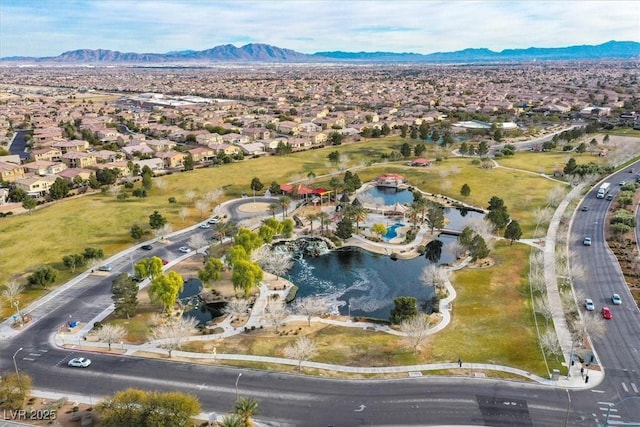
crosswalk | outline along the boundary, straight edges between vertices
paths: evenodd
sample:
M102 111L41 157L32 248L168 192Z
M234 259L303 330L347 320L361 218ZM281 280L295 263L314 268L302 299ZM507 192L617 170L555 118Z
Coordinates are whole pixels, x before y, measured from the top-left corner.
M640 408L638 404L640 400L640 386L634 382L620 382L618 390L619 399L615 401L598 401L598 413L593 414L599 426L616 425L623 425L631 419L637 419L638 413L634 411L629 412L629 410L636 407ZM625 401L630 401L630 405ZM623 389L620 392L619 388Z

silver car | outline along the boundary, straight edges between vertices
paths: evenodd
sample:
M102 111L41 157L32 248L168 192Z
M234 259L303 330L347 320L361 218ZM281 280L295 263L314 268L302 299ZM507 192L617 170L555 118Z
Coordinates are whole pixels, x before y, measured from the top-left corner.
M595 309L594 303L593 303L592 299L587 298L587 299L584 300L584 306L587 311L594 311Z
M91 360L87 358L81 357L77 357L79 358L75 358L71 359L68 363L68 366L73 367L77 367L84 368L88 367L91 363Z

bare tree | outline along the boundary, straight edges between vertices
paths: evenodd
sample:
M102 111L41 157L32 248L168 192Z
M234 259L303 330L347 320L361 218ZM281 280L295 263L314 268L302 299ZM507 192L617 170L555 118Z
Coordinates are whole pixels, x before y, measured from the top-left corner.
M187 201L187 203L191 204L194 200L196 196L196 192L193 190L186 190L184 193L185 198Z
M605 321L602 317L591 312L587 312L582 315L580 321L575 324L574 338L581 343L584 343L586 339L590 336L594 338L601 338L605 335L606 329Z
M315 316L319 316L326 313L328 305L326 299L322 297L317 296L315 297L310 297L304 298L297 302L295 306L295 311L298 313L306 316L308 321L308 327L311 323L311 318Z
M252 253L252 259L259 264L262 269L274 275L278 278L283 276L290 270L293 265L293 257L291 253L277 253L273 251L267 246L263 246Z
M210 203L206 200L197 200L195 203L195 207L200 213L200 218L202 218L204 211L208 211L210 206Z
M112 196L118 198L116 197L120 194L122 187L114 184L115 185L110 186L108 190L108 193Z
M485 240L487 247L491 249L494 240L495 228L493 224L489 221L484 218L480 218L471 222L470 226L473 231Z
M279 327L284 324L285 321L289 314L287 309L282 301L278 300L270 300L266 306L264 310L263 319L270 325L274 326L276 333L280 332L279 331Z
M224 195L224 190L221 188L217 188L206 193L204 197L204 199L210 203L214 203Z
M549 224L553 214L552 210L546 207L542 208L538 207L533 210L533 216L535 221L538 226L543 226Z
M226 304L222 311L226 314L235 319L239 319L240 318L248 313L249 305L249 301L245 299L241 298L236 298L234 297Z
M444 245L447 251L450 253L454 254L454 256L458 259L459 259L465 256L467 250L466 249L457 239L456 240L452 240L448 242Z
M286 357L298 360L298 368L301 372L302 369L301 366L302 362L307 360L315 355L317 350L316 344L309 338L305 336L301 336L292 344L284 348L283 352Z
M152 333L153 338L161 341L159 345L168 351L169 358L171 358L173 350L180 349L187 337L193 334L198 323L198 320L192 317L179 317L171 320L166 323L159 325Z
M543 316L545 320L545 324L548 325L549 321L552 319L554 312L551 308L546 297L544 296L539 296L534 299L534 311L539 314Z
M168 186L168 184L166 180L161 178L157 178L154 182L162 194L164 194L165 191Z
M550 207L557 207L564 199L567 193L566 188L567 187L557 186L548 191L547 197L547 201Z
M169 234L173 231L172 226L169 224L164 224L161 228L154 230L155 235L160 239L163 239Z
M7 302L11 310L14 306L16 309L17 316L19 316L23 324L25 321L25 317L20 310L19 305L19 300L18 298L23 291L25 286L14 281L9 281L2 290L1 295Z
M434 264L430 264L424 268L421 272L419 277L419 281L423 284L427 286L433 286L439 290L444 288L447 278L447 273L445 269Z
M543 350L548 354L554 356L556 361L558 361L558 357L562 355L562 349L559 342L557 337L554 331L548 330L540 336L540 344Z
M178 214L182 222L184 222L187 216L188 216L189 210L185 207L184 207L179 210Z
M205 237L201 234L193 234L195 235L191 236L188 242L188 246L195 250L197 255L199 249L206 247L208 242L207 241Z
M97 335L100 340L108 343L108 349L111 350L111 344L114 342L120 342L125 335L126 335L126 331L124 327L120 325L109 324L105 324L97 331Z
M420 314L404 320L400 325L400 331L405 334L405 339L409 342L413 349L414 353L418 354L418 348L421 343L425 341L428 335L428 332L431 327L429 316L425 314Z

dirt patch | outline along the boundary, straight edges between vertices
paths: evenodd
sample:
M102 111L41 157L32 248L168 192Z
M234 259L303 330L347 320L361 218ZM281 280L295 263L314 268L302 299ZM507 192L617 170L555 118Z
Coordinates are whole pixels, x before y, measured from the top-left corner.
M22 423L35 426L49 426L53 425L60 426L80 426L83 418L92 418L91 426L98 427L102 425L99 420L99 415L94 409L93 405L70 401L68 401L60 406L55 403L60 401L55 401L48 399L41 399L33 397L29 399L26 408L27 411L37 411L31 415L41 419L17 420Z
M269 208L270 204L262 202L259 202L255 203L245 203L237 207L237 210L241 212L248 213L266 212Z

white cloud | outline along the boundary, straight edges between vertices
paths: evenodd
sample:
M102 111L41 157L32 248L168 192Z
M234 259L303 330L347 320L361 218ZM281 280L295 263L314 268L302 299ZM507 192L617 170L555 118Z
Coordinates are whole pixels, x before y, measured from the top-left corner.
M252 42L265 43L306 53L328 50L417 52L423 53L485 47L495 50L513 48L565 46L579 44L596 44L611 40L639 40L640 3L631 1L516 1L376 1L188 1L171 0L157 1L77 1L49 2L45 10L40 2L25 0L5 0L0 3L0 56L22 55L49 56L68 50L82 48L103 48L123 51L154 52L189 49L201 50L228 43L240 45Z

